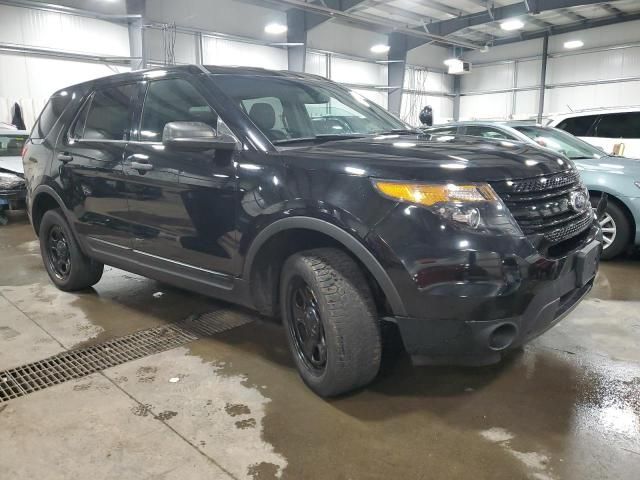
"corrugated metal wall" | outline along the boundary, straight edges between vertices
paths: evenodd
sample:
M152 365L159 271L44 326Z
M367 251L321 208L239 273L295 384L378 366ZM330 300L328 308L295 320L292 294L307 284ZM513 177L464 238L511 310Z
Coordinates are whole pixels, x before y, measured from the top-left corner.
M548 60L544 112L545 116L580 110L634 106L640 106L640 43L629 43L631 39L640 42L640 22L629 22L550 37L550 55ZM461 79L460 119L514 119L536 118L538 110L541 63L541 41L523 42L522 50L519 43L493 48L487 56L491 63L482 64L483 55L475 52L466 56L474 63L472 72ZM580 38L586 44L582 50L568 51L563 48L564 41Z

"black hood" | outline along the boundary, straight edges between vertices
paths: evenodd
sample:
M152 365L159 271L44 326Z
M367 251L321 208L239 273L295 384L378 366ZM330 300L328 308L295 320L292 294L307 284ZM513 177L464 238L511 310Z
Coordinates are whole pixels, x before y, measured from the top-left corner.
M330 170L343 173L390 179L429 181L472 181L477 182L528 178L570 170L576 168L566 158L524 143L507 141L488 140L461 136L448 136L431 139L416 135L382 135L382 136L333 141L313 146L285 150L281 152L285 160L293 166L316 170Z

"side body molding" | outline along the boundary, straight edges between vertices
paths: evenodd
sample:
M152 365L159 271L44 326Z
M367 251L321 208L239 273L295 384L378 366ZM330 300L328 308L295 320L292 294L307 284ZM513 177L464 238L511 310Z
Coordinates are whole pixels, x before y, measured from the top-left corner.
M286 218L278 220L263 229L252 242L247 253L243 271L243 279L249 279L255 258L262 245L274 235L280 232L291 229L302 229L316 231L331 237L341 244L361 261L377 281L384 293L395 316L406 316L406 310L398 292L384 268L367 248L354 237L339 227L327 221L311 217L304 217L300 216Z

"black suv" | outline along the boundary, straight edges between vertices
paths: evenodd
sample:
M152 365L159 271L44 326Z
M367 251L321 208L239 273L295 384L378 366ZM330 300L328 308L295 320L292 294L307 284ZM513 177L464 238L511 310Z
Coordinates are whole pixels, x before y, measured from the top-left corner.
M523 144L441 136L431 141L359 94L317 76L243 68L182 66L121 74L70 87L54 94L42 113L27 144L24 160L30 218L40 241L45 266L53 282L64 291L84 289L100 281L104 263L283 318L294 360L304 381L321 396L336 395L370 383L379 370L385 325L396 324L406 350L417 363L488 364L546 330L570 311L591 288L601 252L601 234L584 187L573 165L564 158Z

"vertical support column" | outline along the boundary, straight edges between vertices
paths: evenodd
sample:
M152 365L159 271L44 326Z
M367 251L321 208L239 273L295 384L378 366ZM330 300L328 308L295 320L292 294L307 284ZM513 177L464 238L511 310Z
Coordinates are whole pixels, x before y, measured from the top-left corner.
M538 116L537 120L539 124L542 122L544 107L546 84L547 61L548 59L548 47L549 37L547 33L543 38L543 45L542 60L541 75L540 86L539 99Z
M453 121L459 121L460 115L460 106L461 94L460 96L461 88L461 75L454 75L453 84L453 92L455 96L453 102Z
M132 70L146 68L147 64L146 54L146 50L144 42L144 22L146 6L146 0L126 0L126 10L128 15L140 15L140 18L130 20L128 27L131 62L131 66Z
M203 65L204 61L203 56L203 40L202 33L198 32L194 35L195 39L195 58L196 64L201 65Z
M291 45L287 47L288 51L288 70L296 72L305 72L306 55L307 31L304 11L300 9L291 9L287 11L287 43L300 43L303 45Z
M405 35L393 32L389 36L389 43L390 49L388 55L388 82L389 91L388 92L388 110L395 115L400 115L401 110L407 52L408 48L407 39Z

